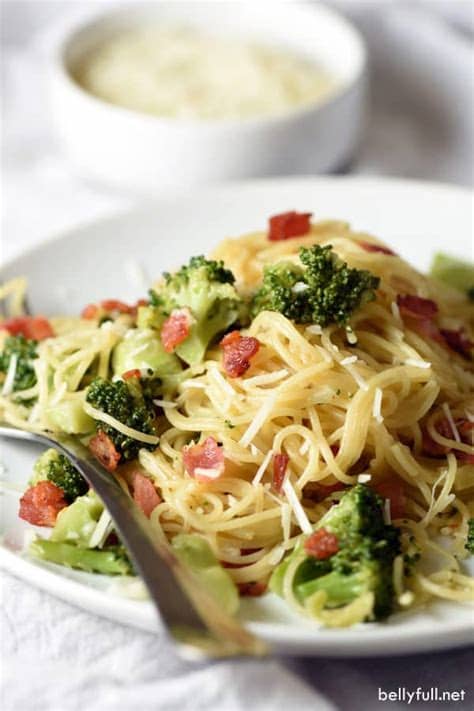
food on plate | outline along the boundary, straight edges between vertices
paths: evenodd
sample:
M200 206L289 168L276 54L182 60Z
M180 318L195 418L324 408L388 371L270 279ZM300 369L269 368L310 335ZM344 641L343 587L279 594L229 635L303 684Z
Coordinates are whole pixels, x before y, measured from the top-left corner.
M164 27L149 25L120 31L98 43L74 69L73 74L79 85L95 96L112 104L136 111L167 118L209 120L252 118L273 115L308 106L329 94L337 82L325 69L294 53L291 48L269 47L235 38L214 36L191 27Z
M393 613L439 598L462 602L474 599L474 583L462 563L473 551L474 511L474 308L464 284L453 283L453 269L436 271L436 280L418 273L388 246L337 221L311 222L309 213L290 211L271 217L267 231L223 241L210 258L196 256L154 284L147 297L131 305L111 298L87 305L77 317L28 316L20 311L26 285L20 278L5 285L1 293L14 312L0 324L0 416L3 421L34 432L64 432L78 436L143 511L157 531L231 613L237 609L239 596L259 596L271 591L305 615L333 628L386 619ZM39 528L29 553L47 561L101 574L130 575L134 570L106 509L65 457L51 449L40 456L20 503L20 517Z

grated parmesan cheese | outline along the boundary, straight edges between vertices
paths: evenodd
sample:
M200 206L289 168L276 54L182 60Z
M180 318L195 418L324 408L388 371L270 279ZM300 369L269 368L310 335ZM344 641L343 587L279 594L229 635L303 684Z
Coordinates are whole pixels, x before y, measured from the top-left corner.
M410 358L405 360L405 365L426 369L431 368L431 363L420 359L412 359Z
M282 486L282 488L288 500L288 502L294 514L298 524L303 533L312 533L312 526L303 508L291 483L288 474Z
M291 506L287 503L283 503L281 506L281 522L284 542L286 542L290 539L291 531Z
M260 482L264 475L270 461L274 453L273 450L269 450L266 455L262 463L258 469L252 481L252 485L256 486Z
M220 477L222 473L222 468L204 468L198 467L194 469L194 476L200 476L205 477L209 479L216 479Z
M372 476L371 474L367 472L363 472L358 475L357 478L358 483L365 484L363 483L367 483L372 480Z
M249 41L207 33L197 28L175 25L159 26L151 24L123 29L114 33L95 48L74 69L75 79L84 89L100 99L131 110L161 117L197 120L238 119L274 115L311 104L330 92L336 81L324 68L291 52Z
M104 422L128 437L149 444L158 444L159 440L157 436L147 434L125 425L115 418L93 407L87 402L84 405L84 411L94 419Z
M340 365L345 366L351 364L356 363L358 359L357 356L353 355L353 356L346 357L340 361Z
M385 499L384 504L383 514L384 522L386 525L390 525L392 521L391 520L391 503L389 499Z
M461 439L460 435L455 423L449 404L446 402L441 406L444 412L448 421L455 440L456 442L460 443Z
M401 321L401 317L399 307L397 303L396 302L392 302L391 304L391 308L392 314L396 320L400 322Z
M265 423L272 410L273 409L278 397L278 392L273 392L268 397L265 402L257 413L255 417L238 443L244 447L248 446L258 433L261 428Z
M298 282L292 287L292 292L295 294L301 293L305 291L309 288L309 285L303 282Z
M88 547L91 548L102 547L113 527L113 521L108 511L104 509L89 540Z
M383 394L381 388L376 387L374 397L372 413L374 418L380 423L383 422L383 417L381 411L382 400Z
M2 396L6 396L10 395L13 391L14 382L17 368L18 360L18 356L16 353L11 355L9 365L3 386L1 391Z
M305 329L307 333L315 335L320 335L323 333L322 328L320 325L316 324L310 326Z
M177 407L177 403L176 403L172 401L157 399L153 399L153 403L159 407L161 407L164 409L169 408L167 409L172 409Z

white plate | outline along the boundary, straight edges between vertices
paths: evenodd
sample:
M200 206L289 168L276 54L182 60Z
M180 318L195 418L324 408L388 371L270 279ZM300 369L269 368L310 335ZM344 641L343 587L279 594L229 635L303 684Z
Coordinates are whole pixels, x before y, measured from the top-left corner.
M29 251L8 264L2 276L27 274L30 284L30 301L36 311L48 314L77 313L84 304L102 298L114 297L126 300L142 296L144 292L131 277L130 259L139 260L151 278L168 268L179 265L191 255L207 251L222 238L265 227L268 215L291 209L312 210L316 219L335 217L349 220L356 229L371 231L385 240L420 269L427 269L433 251L444 249L461 256L471 252L472 218L471 194L467 191L443 185L383 179L310 178L250 182L161 198L130 213L74 229ZM474 641L473 606L435 603L420 611L395 615L385 624L366 624L347 630L323 630L312 622L295 615L276 597L269 595L261 599L243 600L241 618L253 630L271 643L279 653L344 656L391 655L460 646ZM150 603L122 598L108 590L111 580L29 560L20 555L21 542L27 526L17 518L17 496L4 495L1 560L5 568L35 585L97 614L146 630L160 628ZM27 480L37 448L8 442L3 448L3 461L7 468L7 478L23 485Z

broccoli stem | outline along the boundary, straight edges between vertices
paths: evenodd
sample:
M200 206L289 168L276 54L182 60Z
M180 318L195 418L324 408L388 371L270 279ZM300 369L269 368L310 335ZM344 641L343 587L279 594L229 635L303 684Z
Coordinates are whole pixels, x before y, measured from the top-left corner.
M130 563L122 549L116 547L100 550L84 549L70 544L41 539L36 539L29 547L30 554L37 558L68 567L107 575L125 575L133 573Z
M327 607L336 607L347 604L364 592L367 588L367 580L365 575L357 573L345 575L336 570L321 577L306 582L296 586L296 594L301 601L317 592L322 591L326 592L328 597Z

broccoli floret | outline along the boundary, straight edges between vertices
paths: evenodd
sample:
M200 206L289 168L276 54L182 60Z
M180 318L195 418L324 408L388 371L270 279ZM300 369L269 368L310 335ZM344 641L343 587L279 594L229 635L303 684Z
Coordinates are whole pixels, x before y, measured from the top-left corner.
M71 463L66 456L53 449L48 449L38 458L34 466L34 474L29 484L33 486L43 480L48 480L63 490L66 499L70 504L78 497L83 495L88 491L89 487L86 481L75 467Z
M284 262L268 266L264 269L263 284L254 296L251 307L251 312L254 317L262 310L278 311L297 323L315 323L324 327L332 323L345 326L354 310L375 298L375 292L380 282L379 278L367 271L350 267L333 252L331 245L323 246L315 245L310 248L301 248L299 254L302 266L288 262Z
M26 390L33 387L37 381L33 365L33 361L37 356L37 340L28 339L21 335L17 336L10 336L5 339L3 351L0 354L0 380L4 381L9 368L12 357L16 357L17 361L12 390L12 392Z
M155 415L153 407L148 397L145 402L140 385L132 380L126 382L122 380L110 381L97 377L88 388L85 400L95 408L111 416L127 426L149 435L156 435L154 423ZM110 425L101 421L96 421L96 431L102 431L111 439L122 460L131 460L137 458L140 448L155 449L155 445L145 443L136 440L120 432Z
M468 533L465 547L468 552L474 555L474 518L471 518L468 523Z
M394 592L392 578L393 561L400 551L400 536L398 528L384 524L382 499L368 487L358 484L343 495L339 503L331 508L319 521L316 530L323 528L337 537L338 551L328 558L320 561L311 556L304 556L294 575L292 583L295 596L302 604L316 592L323 591L327 594L325 608L332 609L347 605L364 593L371 592L374 596L374 604L371 619L384 619L392 612L394 605ZM304 551L303 542L274 571L269 586L281 595L283 580L291 562Z
M244 303L234 287L235 278L230 270L226 269L221 261L208 260L202 256L192 257L189 263L173 274L165 273L163 282L158 290L150 292L150 303L154 313L148 312L147 325L153 319L156 328L161 328L164 319L170 315L174 309L188 308L192 318L189 335L174 350L187 364L192 365L201 362L209 345L214 338L244 316L245 310Z

